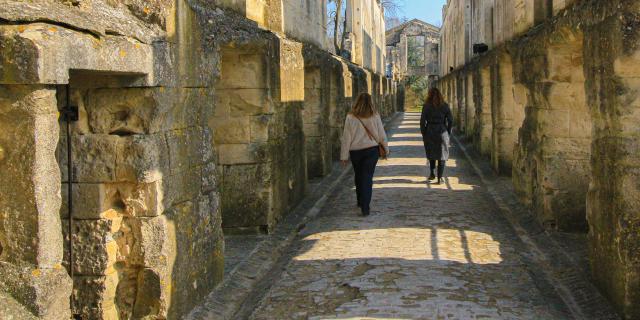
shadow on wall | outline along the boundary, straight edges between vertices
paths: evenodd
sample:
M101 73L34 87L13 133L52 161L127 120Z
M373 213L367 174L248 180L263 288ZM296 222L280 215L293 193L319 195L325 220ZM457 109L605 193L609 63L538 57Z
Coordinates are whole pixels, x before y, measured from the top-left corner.
M583 33L566 29L556 30L556 35L547 45L543 54L539 52L542 48L523 51L517 66L518 79L529 91L526 114L515 151L514 160L514 185L526 203L530 203L536 212L540 222L550 228L567 231L587 231L586 210L586 198L590 177L591 132L592 128L591 114L586 102L583 50ZM531 71L531 65L535 66L536 72Z
M285 212L297 204L304 195L306 187L306 166L304 152L304 137L302 113L304 94L304 75L302 67L301 45L274 38L258 40L242 45L226 46L222 47L221 73L216 85L216 104L215 111L208 120L214 133L214 142L218 159L218 179L221 190L223 225L224 229L245 232L266 232L272 228ZM246 185L255 186L248 191ZM289 61L287 66L280 61Z

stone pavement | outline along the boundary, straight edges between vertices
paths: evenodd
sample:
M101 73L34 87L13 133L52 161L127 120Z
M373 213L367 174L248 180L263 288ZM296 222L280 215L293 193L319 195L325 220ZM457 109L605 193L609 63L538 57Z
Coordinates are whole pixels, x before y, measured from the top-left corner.
M359 217L351 178L333 193L319 215L304 228L289 252L290 259L257 304L251 315L246 315L251 319L536 319L571 319L568 310L551 286L522 255L527 253L525 247L504 218L467 161L455 145L448 165L446 183L442 185L428 184L425 178L427 167L418 126L419 114L407 113L390 134L392 159L379 163L376 173L371 217Z

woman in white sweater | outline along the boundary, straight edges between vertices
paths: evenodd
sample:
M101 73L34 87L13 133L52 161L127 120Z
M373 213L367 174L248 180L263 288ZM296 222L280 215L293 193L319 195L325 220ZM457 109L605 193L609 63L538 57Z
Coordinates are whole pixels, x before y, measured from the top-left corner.
M343 165L346 166L350 158L355 174L355 182L358 208L359 206L364 217L370 215L370 205L372 194L373 178L378 160L380 156L379 145L382 145L388 156L389 152L388 142L380 116L374 109L371 95L367 93L362 93L358 97L350 112L347 116L345 122L341 148L341 160Z

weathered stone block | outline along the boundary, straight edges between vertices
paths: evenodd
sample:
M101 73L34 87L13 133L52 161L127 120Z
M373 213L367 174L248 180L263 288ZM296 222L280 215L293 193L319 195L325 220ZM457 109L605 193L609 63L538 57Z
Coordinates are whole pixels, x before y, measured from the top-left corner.
M204 164L216 160L217 158L213 140L213 130L207 126L200 127L202 133L200 142L202 146L199 148L198 153L201 157L200 164Z
M218 183L217 179L218 173L217 168L218 166L213 162L209 162L201 167L201 192L204 194L214 191L218 190Z
M328 144L327 138L323 137L307 137L305 143L306 144L307 174L309 178L313 178L322 177L326 175L330 172L332 163L331 150Z
M297 204L305 194L307 179L307 174L305 156L304 134L299 103L288 103L283 105L281 110L274 121L273 131L273 137L271 141L269 154L271 167L270 178L270 182L272 186L272 198L271 202L272 206L269 225L272 226L287 212Z
M188 132L185 130L174 130L166 133L166 141L168 146L169 156L169 166L171 174L175 174L186 170L189 168L190 160L190 144Z
M545 157L550 157L571 160L588 160L590 156L591 141L590 139L572 138L557 138L547 137L542 140L541 144L541 148Z
M103 276L80 276L74 277L74 297L75 305L72 307L75 314L81 314L93 319L119 319L119 313L115 303L119 281L119 277L118 273L113 273Z
M169 87L174 87L178 82L179 75L175 72L177 63L176 55L174 53L176 48L175 44L168 41L157 40L152 43L153 53L154 58L153 61L153 74L148 76L148 79L146 85L152 87L160 86Z
M169 264L169 258L175 255L170 244L175 242L175 235L170 233L167 221L165 215L152 218L144 218L140 220L140 238L138 239L141 247L141 251L143 255L143 265L146 267L159 268L164 267L166 268Z
M302 44L297 42L283 39L280 39L279 48L279 78L280 102L305 101L304 78L304 59L302 53Z
M557 109L537 109L537 125L544 134L553 137L569 137L571 119L569 110Z
M139 271L138 277L137 290L135 303L132 314L134 318L142 319L157 318L166 318L169 301L166 299L169 294L167 286L163 287L163 283L167 283L167 280L163 273L153 269L145 268Z
M306 137L322 137L325 131L321 124L315 123L305 123L304 126L304 132Z
M118 146L119 138L115 136L105 135L82 135L78 136L72 136L72 181L83 183L100 183L116 181L116 158L119 153ZM60 169L66 172L66 167Z
M168 208L178 203L194 199L200 191L201 181L199 176L202 172L200 167L196 167L185 171L180 172L174 175L165 176L162 181L162 195L164 208Z
M13 54L24 54L24 59L9 59L0 61L3 72L0 81L4 83L20 83L61 84L68 83L69 77L69 70L95 70L119 72L133 74L153 74L152 51L151 46L135 41L130 41L121 37L105 37L104 41L96 42L92 35L75 31L55 25L43 23L33 23L28 25L5 25L0 28L0 39L2 50L7 52L2 57L13 57ZM17 17L33 14L35 10L42 10L41 6L48 4L40 3L28 6L24 3L13 1L4 1L3 6L7 8L0 15L7 20L29 21L30 19L21 20ZM65 10L57 10L46 12L50 14L58 14L59 21L64 21L73 16L86 23L86 17L81 18L77 15L69 14L69 9ZM135 32L149 29L140 26ZM143 76L139 78L141 85L145 80ZM105 21L111 21L114 16L109 16ZM45 17L40 16L35 20L44 20ZM96 8L90 12L100 12ZM82 15L86 15L88 11L82 11ZM107 6L103 4L102 8L107 10ZM46 19L51 20L50 15Z
M636 51L631 54L627 55L622 55L618 57L614 60L614 73L619 76L623 78L635 78L640 77L640 66L638 66L637 61L640 61L640 51Z
M221 76L216 84L216 88L223 89L252 89L265 88L267 76L267 56L261 53L247 53L243 51L235 50L222 50L222 55ZM256 51L260 50L256 48Z
M54 268L39 268L32 266L20 266L13 264L4 262L0 262L0 291L3 294L9 294L18 302L39 319L52 320L57 320L61 318L68 319L71 315L69 304L69 298L71 294L72 287L72 283L66 270L59 265Z
M190 127L186 130L188 150L188 164L189 168L200 166L207 162L214 160L213 147L209 142L211 132L210 131L199 126Z
M122 217L114 217L110 219L92 220L74 220L73 225L73 233L71 241L73 246L74 253L73 258L73 264L74 272L79 275L94 276L99 276L111 274L115 271L114 265L118 259L118 245L114 237L118 237L117 233L121 228L123 220ZM68 240L68 220L64 220L65 227L63 231ZM66 259L68 266L68 251Z
M269 115L263 115L259 116L250 118L250 135L252 143L263 143L269 141L269 127L271 116Z
M173 110L173 117L176 119L174 129L180 129L193 126L203 126L210 115L216 111L218 106L215 92L213 87L204 87L200 88L179 88L180 98L179 103ZM177 121L177 119L184 119L184 121Z
M581 109L575 111L571 110L571 115L570 130L569 134L571 138L585 139L590 141L592 136L593 125L591 116L587 109L585 104Z
M125 215L135 217L151 217L160 215L164 210L164 206L163 202L164 198L162 180L152 182L138 184L130 183L106 184L73 184L72 188L74 205L73 212L74 219L86 220L97 219L110 219L121 215ZM60 212L62 218L67 219L69 210L67 205L68 197L68 184L62 184L62 204Z
M157 25L161 27L166 27L167 23L167 20L172 18L171 14L172 12L173 4L171 1L161 0L150 0L152 1L134 0L130 1L124 0L117 0L114 2L124 4L129 9L132 14L149 25Z
M307 89L319 89L323 87L322 84L322 80L320 68L305 68L305 77L304 88ZM307 90L307 92L309 91L313 91L311 90ZM307 98L309 97L304 97Z
M223 223L225 228L267 225L269 212L269 199L270 195L268 182L271 177L268 165L244 165L224 166L221 188L221 196ZM246 189L250 184L252 188Z
M553 1L553 14L555 15L559 13L562 10L566 8L570 5L576 1L574 0L557 0Z
M520 84L514 84L512 87L512 92L513 100L517 106L526 106L528 102L528 98L529 94L528 90L524 85ZM507 116L508 120L509 119L513 118ZM505 93L508 94L508 91Z
M538 190L542 193L538 195L536 201L544 199L542 216L550 217L554 222L554 226L560 230L573 231L581 231L586 229L585 199L588 188L589 180L589 162L586 160L570 160L554 158L547 158L539 172L541 180L541 186L544 190Z
M0 145L2 156L0 161L0 237L3 249L3 260L11 263L22 262L30 263L38 266L51 268L61 262L62 254L62 237L59 217L60 199L60 171L56 162L55 155L59 134L57 120L57 113L55 91L48 88L37 86L1 86L0 94Z
M124 182L149 183L161 179L163 174L169 171L169 146L167 145L168 135L166 140L164 134L157 134L155 135L137 135L125 137L116 137L118 142L117 147L117 169L116 173L117 181Z
M6 292L0 291L0 314L4 315L9 320L19 319L24 320L37 320L39 319L24 306L14 298ZM68 312L64 315L69 316L71 315Z
M67 152L68 144L67 146L68 141L67 137L61 135L56 149L55 155L56 159L59 169L61 177L61 181L65 183L69 181L68 162L68 156Z
M32 62L38 60L39 53L36 44L29 39L18 35L16 30L4 29L0 33L0 74L2 83L38 83L38 65ZM13 57L20 57L20 59L13 59Z
M564 50L567 49L561 46L559 47L553 47L549 51L548 55L549 67L549 79L553 81L564 83L571 82L572 76L573 68L579 68L582 66L575 66L573 62L573 58L571 54L570 50Z
M220 89L216 91L216 109L214 116L218 118L231 117L241 117L253 115L258 115L270 112L272 108L271 105L272 104L265 89Z
M99 184L84 184L72 183L73 212L72 213L75 219L100 219L111 218L118 215L117 210L124 210L121 206L120 200L117 189L111 187L111 185ZM69 197L68 192L68 183L64 183L61 188L62 198L62 205L60 209L61 218L68 219L69 214L68 201Z
M264 153L263 147L259 144L225 144L217 147L218 151L218 164L223 165L252 164L265 161L266 160L260 156Z
M167 211L167 222L171 232L175 232L174 240L169 243L175 246L175 255L169 259L174 263L169 270L181 270L171 275L173 283L162 282L162 288L172 294L171 301L171 308L167 317L170 319L187 313L205 297L222 279L224 269L223 265L224 247L220 212L218 206L218 196L215 192L197 198L193 201L184 202ZM200 263L192 263L196 260Z
M235 90L231 92L228 92L229 101L230 115L233 117L240 117L250 115L258 115L271 112L272 110L272 102L266 90L262 89L243 89L241 90Z
M586 112L586 101L583 82L577 83L559 82L550 86L548 97L550 105L555 108L585 110Z
M214 130L214 140L216 144L243 144L251 142L251 117L243 117L239 118L215 118L210 121L210 125Z
M55 1L30 5L20 2L4 1L3 5L7 9L2 14L2 18L8 21L40 21L44 20L59 21L63 24L74 26L79 29L87 30L87 33L98 34L104 36L111 34L120 34L129 38L138 39L145 43L150 43L160 35L159 30L151 23L146 24L128 11L119 6L115 6L111 3L96 3L91 6L92 10L84 10L75 6L71 6L67 1ZM164 3L159 6L165 9L170 9L168 4ZM155 12L156 8L148 8L147 13ZM131 5L128 9L133 9L136 5Z
M600 160L595 162L593 169L594 178L591 184L587 200L587 212L589 224L589 252L592 271L592 275L598 285L624 315L629 319L634 319L640 313L635 302L639 299L637 295L640 277L638 257L640 239L637 232L639 223L637 216L627 212L638 212L638 187L637 183L640 172L635 168L626 167L627 161L620 161L610 158L612 152L628 142L623 139L611 139L605 138L594 142L594 155Z
M131 184L128 183L112 185L110 189L115 190L115 195L110 202L111 206L117 208L122 205L126 215L133 217L153 217L161 215L164 211L165 205L165 191L163 187L163 179L149 183Z
M173 108L184 108L176 104L177 90L161 87L160 88L98 89L88 90L85 106L89 119L89 124L93 133L123 135L156 133L173 127L175 121L184 122L184 119L177 119L173 117Z

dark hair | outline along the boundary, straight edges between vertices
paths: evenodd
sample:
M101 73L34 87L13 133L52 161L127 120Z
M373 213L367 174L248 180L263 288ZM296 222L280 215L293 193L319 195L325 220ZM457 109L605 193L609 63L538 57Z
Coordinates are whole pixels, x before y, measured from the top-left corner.
M370 94L366 93L361 93L357 98L356 103L352 106L351 114L359 118L368 118L376 114L373 104L372 98Z
M439 107L443 105L444 104L444 100L440 91L436 88L430 88L428 92L427 99L426 97L425 105L430 105L435 107Z

